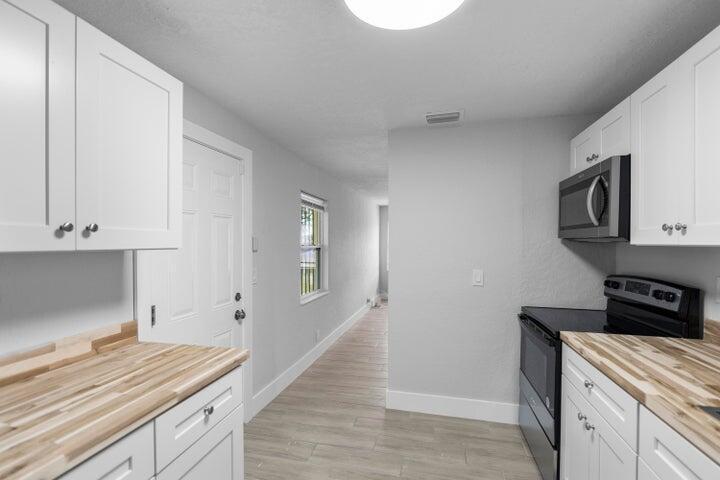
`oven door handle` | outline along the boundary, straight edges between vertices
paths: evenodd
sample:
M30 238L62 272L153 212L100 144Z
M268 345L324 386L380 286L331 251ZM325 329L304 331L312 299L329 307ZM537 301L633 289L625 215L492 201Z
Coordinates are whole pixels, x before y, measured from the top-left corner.
M529 330L532 335L542 340L550 346L555 348L556 344L555 339L546 333L539 327L532 322L527 315L523 314L518 314L518 317L523 325Z

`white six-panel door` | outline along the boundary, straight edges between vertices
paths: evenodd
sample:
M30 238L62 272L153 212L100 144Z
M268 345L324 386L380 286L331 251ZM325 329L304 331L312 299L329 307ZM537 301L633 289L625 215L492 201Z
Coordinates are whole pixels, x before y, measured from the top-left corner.
M60 230L61 225L75 221L75 125L74 121L75 61L75 17L53 3L28 0L0 0L0 251L35 251L74 250L76 233Z
M137 292L143 303L141 315L147 316L148 303L155 306L155 323L143 336L145 340L221 346L243 346L242 319L235 320L236 311L247 314L245 302L246 289L243 283L243 160L232 157L190 139L184 139L183 179L183 231L181 248L175 251L163 252L138 252L138 273L150 280L149 284L140 279Z
M177 248L180 243L181 218L179 206L181 199L182 111L182 83L82 20L77 19L77 183L77 249L82 250Z

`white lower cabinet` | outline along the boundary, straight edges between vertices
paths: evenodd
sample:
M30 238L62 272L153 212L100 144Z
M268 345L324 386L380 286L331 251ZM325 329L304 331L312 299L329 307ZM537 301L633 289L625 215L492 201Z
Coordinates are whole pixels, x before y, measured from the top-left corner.
M244 468L242 384L242 368L237 368L159 416L114 443L62 476L61 480L172 480L176 479L193 480L243 480Z
M244 450L243 441L243 407L241 406L236 409L156 476L158 480L237 480L243 478L243 454Z
M673 429L644 407L640 408L639 452L642 459L658 480L715 480L720 479L720 466L704 454ZM646 477L652 479L652 475Z
M154 423L151 421L111 445L61 477L62 480L148 480L155 474L154 440Z
M614 431L593 406L584 399L582 394L563 376L561 455L561 479L566 480L630 480L636 477L637 456L631 447Z
M720 466L702 452L666 423L637 402L616 384L574 351L563 345L563 356L560 470L560 479L566 480L720 480Z

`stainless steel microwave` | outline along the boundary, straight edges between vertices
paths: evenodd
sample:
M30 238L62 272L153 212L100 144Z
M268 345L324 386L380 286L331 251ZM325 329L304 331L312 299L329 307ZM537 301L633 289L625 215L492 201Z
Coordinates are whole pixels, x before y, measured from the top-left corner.
M630 155L611 157L559 183L559 223L558 236L561 238L592 242L630 241Z

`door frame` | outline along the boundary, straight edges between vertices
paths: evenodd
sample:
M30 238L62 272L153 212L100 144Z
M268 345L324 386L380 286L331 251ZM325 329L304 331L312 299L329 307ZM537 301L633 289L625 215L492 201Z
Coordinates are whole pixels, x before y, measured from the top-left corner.
M194 123L184 119L183 128L183 138L243 162L244 171L242 176L243 190L242 260L243 269L242 275L244 306L247 315L242 324L243 341L249 350L253 348L253 273L252 230L253 221L252 214L252 187L253 159L251 150ZM251 405L253 394L253 355L243 364L243 387L244 421L249 422L252 418L253 409ZM138 295L138 256L134 254L135 266L134 270L135 292L135 316L139 324L139 339L143 340L143 330L151 326L143 325L151 320L139 314Z

